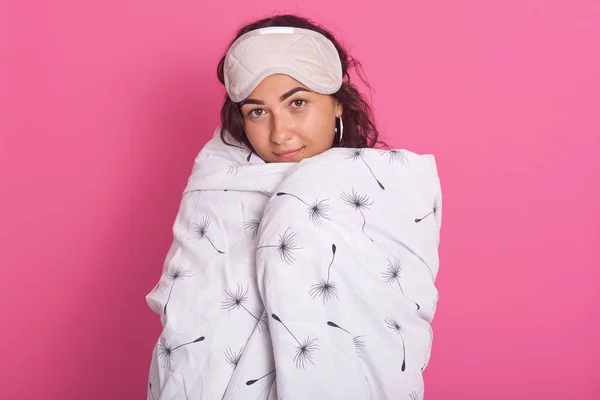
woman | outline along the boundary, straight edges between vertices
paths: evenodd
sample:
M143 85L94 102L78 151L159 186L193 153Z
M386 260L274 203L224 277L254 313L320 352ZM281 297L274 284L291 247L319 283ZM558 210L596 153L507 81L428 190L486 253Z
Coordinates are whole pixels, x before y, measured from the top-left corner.
M281 74L267 75L250 96L239 104L227 96L221 112L222 127L240 142L256 150L266 162L289 161L299 161L304 158L319 154L334 146L357 148L370 148L377 144L379 135L369 105L350 81L349 69L353 67L360 67L359 63L350 57L330 32L303 18L290 15L285 15L263 19L248 25L239 30L233 44L242 36L254 31L270 27L290 26L317 32L329 40L334 47L329 49L332 58L339 58L338 65L333 64L337 74L332 84L335 92L322 94L312 90L288 75ZM284 157L273 157L274 151L280 150L263 148L270 133L278 135L267 129L267 121L280 127L293 126L298 141L307 140L310 144L308 151ZM275 106L271 116L264 119L266 109L254 106L250 100L270 96L275 100L267 105ZM219 80L223 85L227 84L224 72L226 57L224 55L218 65L217 74ZM282 101L274 94L284 94L298 87L305 89ZM342 140L334 140L334 134L342 123L344 131ZM281 143L275 142L266 147L278 146L285 148ZM301 79L302 73L294 74ZM343 122L340 119L344 113ZM327 74L327 70L320 73Z
M434 283L438 267L437 251L441 221L441 191L433 157L400 150L381 151L372 148L378 143L378 133L368 104L350 82L348 69L357 65L328 31L303 18L287 15L260 20L241 29L218 65L218 76L228 92L221 113L222 125L197 157L173 228L174 238L158 286L146 297L151 308L160 315L164 329L152 355L148 399L423 399L422 373L430 356L432 337L430 323L436 310L437 292Z

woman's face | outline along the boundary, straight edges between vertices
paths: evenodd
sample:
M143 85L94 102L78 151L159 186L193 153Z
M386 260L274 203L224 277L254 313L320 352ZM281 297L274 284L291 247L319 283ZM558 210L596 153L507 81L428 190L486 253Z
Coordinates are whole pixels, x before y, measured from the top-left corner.
M340 103L334 97L316 93L289 76L281 74L275 74L264 79L248 97L240 103L244 124L244 128L249 141L258 155L266 162L298 162L305 158L317 155L331 148L334 138L335 118L341 116L343 109Z

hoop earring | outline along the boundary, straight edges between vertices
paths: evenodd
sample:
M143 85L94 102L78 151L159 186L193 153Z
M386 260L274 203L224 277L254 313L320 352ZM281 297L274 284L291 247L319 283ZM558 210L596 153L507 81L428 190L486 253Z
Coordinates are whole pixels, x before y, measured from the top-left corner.
M343 121L341 115L340 117L336 117L337 120L339 120L339 141L340 143L343 137ZM335 131L337 133L338 133L338 129L336 126Z

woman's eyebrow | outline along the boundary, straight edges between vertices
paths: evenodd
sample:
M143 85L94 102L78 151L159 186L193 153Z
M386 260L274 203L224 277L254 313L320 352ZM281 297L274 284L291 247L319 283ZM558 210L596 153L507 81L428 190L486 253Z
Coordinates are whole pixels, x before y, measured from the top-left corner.
M306 88L302 87L297 87L288 91L279 97L280 101L283 101L294 94L298 92L303 91L309 92L311 91Z
M254 99L246 99L241 101L239 106L240 108L247 104L263 105L265 104L263 101Z
M294 94L301 91L312 92L308 89L303 87L296 87L286 92L282 95L279 97L280 101L283 101ZM263 101L249 98L241 101L239 106L241 107L247 104L262 105L266 104Z

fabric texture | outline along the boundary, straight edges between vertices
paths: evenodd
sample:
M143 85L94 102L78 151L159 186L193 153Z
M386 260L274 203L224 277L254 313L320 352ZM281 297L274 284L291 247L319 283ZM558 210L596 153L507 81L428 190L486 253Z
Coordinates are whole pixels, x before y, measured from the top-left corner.
M236 103L246 99L261 81L268 76L275 74L285 74L290 76L311 89L322 94L332 94L337 92L342 84L342 67L340 58L334 44L323 35L315 31L305 29L289 27L269 27L251 31L239 37L230 47L226 55L224 65L224 81L227 92L231 100Z
M160 316L163 330L152 354L147 399L245 399L346 399L424 399L423 372L429 360L433 337L431 325L439 295L434 283L439 268L438 252L441 224L441 189L434 157L400 150L354 149L336 148L298 163L267 164L246 149L223 144L217 132L197 156L173 227L174 241L168 253L158 285L147 296L148 305Z

